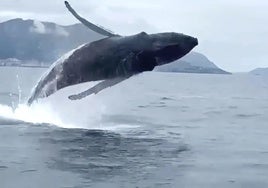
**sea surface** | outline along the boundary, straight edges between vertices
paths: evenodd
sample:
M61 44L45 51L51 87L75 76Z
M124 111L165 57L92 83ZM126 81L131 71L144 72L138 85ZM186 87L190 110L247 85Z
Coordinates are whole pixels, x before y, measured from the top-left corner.
M87 83L64 89L48 98L39 101L30 107L24 104L32 89L46 69L5 67L0 67L0 188L86 188L90 187L103 188L198 188L202 187L209 188L264 188L268 186L268 77L245 74L221 75L195 74L185 74L150 72L137 75L115 86L102 91L96 95L89 96L81 100L73 101L68 100L69 95L78 93L91 87L93 83Z

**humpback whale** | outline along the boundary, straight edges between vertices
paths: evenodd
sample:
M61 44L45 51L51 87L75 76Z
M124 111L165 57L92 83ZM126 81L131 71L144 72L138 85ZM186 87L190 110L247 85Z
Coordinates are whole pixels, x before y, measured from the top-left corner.
M37 99L47 97L59 90L66 87L90 81L101 81L96 85L83 92L69 96L69 100L74 100L81 99L89 95L98 93L104 89L110 87L123 81L134 75L147 71L152 71L154 67L172 62L182 57L191 51L194 47L198 45L198 40L194 37L179 33L171 32L152 34L147 34L145 31L131 36L121 36L88 21L77 14L67 1L64 2L68 10L81 22L90 29L106 37L105 38L89 43L83 45L64 56L51 65L51 66L47 73L43 75L28 100L29 105Z

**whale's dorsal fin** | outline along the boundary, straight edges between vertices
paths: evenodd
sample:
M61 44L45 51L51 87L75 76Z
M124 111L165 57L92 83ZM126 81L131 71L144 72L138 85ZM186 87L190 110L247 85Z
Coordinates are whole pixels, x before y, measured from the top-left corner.
M109 87L113 86L129 78L130 77L117 77L119 78L109 79L105 80L99 83L93 87L89 88L89 89L78 94L72 95L71 94L68 98L71 100L77 100L82 99L92 94L96 94L104 89L108 88Z
M65 4L67 8L72 14L75 18L76 18L83 24L90 29L102 35L110 37L115 36L119 36L115 34L110 31L107 31L109 30L102 28L104 27L98 26L96 25L83 18L79 15L76 12L70 5L66 0L65 3Z

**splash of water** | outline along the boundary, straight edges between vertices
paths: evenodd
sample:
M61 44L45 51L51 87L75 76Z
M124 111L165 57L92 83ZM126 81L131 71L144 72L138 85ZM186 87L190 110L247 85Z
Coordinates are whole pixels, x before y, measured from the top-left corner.
M97 84L99 82L89 82L65 88L44 99L41 99L29 106L23 103L18 104L15 108L0 104L0 124L17 124L21 123L40 124L49 124L65 128L73 128L94 129L114 131L137 128L140 126L132 123L131 124L114 121L112 120L108 122L103 117L108 115L117 111L117 107L121 108L114 99L113 95L118 98L119 93L112 89L109 91L109 95L105 94L105 92L101 92L96 95L90 95L83 99L73 101L68 99L68 95L79 93Z
M22 91L19 80L19 75L18 74L16 75L17 83L18 95L19 99L18 97L19 101L19 105L21 103Z
M87 83L67 88L59 91L53 95L47 98L38 101L29 106L20 102L16 108L14 108L0 104L0 119L8 119L12 122L19 121L36 124L40 124L45 123L54 125L59 126L65 128L78 128L95 129L99 129L101 125L100 121L102 115L105 111L105 106L100 99L96 96L90 96L83 100L76 101L72 101L68 99L69 93L74 93L82 91L86 88L90 87L96 83ZM20 89L18 86L18 92Z
M59 118L59 117L54 116L49 105L42 105L42 107L39 105L35 105L31 107L28 106L24 104L20 104L14 109L9 106L4 105L0 105L0 119L3 119L8 120L12 123L13 122L23 122L35 124L40 124L45 123L57 125L61 125L63 124Z

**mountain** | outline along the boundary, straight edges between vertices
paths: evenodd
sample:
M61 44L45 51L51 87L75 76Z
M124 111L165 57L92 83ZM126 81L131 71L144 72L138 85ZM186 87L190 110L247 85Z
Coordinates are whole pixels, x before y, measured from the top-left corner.
M155 70L161 72L172 72L191 73L201 73L220 74L231 74L219 68L205 56L202 54L195 52L191 52L179 60L175 61L175 62L158 67L157 66Z
M1 23L0 24L0 65L19 66L27 65L40 66L48 66L65 53L85 43L97 40L104 37L90 30L81 24L76 24L68 26L63 26L48 22L42 22L35 20L14 19ZM203 55L199 53L193 52L184 57L180 60L170 64L164 65L155 69L156 71L173 72L202 73L211 73L226 74L227 72L220 69Z
M256 69L255 69L249 72L252 74L257 75L267 75L268 77L268 68L258 68Z
M98 39L102 38L102 36L90 30L81 24L77 24L68 26L61 26L54 23L46 22L41 22L34 20L30 20L14 19L6 22L0 23L0 59L9 59L11 58L26 61L32 61L43 62L49 64L71 49L75 48L84 43L92 41Z

